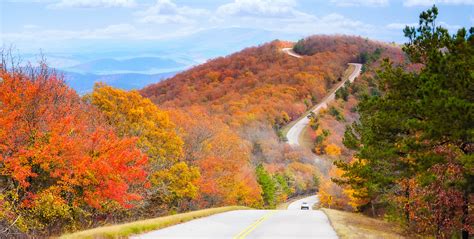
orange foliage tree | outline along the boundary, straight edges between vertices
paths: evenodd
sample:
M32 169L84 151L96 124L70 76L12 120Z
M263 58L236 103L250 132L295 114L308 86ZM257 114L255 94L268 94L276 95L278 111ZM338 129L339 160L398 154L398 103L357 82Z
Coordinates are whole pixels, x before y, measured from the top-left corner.
M181 129L180 134L185 142L185 150L186 160L196 165L200 168L201 176L199 183L200 189L198 204L202 207L213 205L223 205L236 204L254 206L261 206L262 202L261 193L260 189L256 181L253 168L250 163L250 148L248 144L232 131L230 130L228 126L217 119L212 118L201 109L197 107L192 107L186 111L176 110L170 111L171 118L176 122Z
M151 199L152 203L146 203L147 207L146 212L151 215L163 213L161 209L173 208L183 210L187 208L184 204L197 196L199 172L196 167L190 166L184 161L178 162L182 159L183 153L183 142L176 132L175 126L170 120L167 112L161 110L148 99L143 97L135 91L126 91L118 89L102 84L96 84L91 95L85 98L90 99L91 103L102 111L109 123L114 126L119 134L123 136L134 136L138 138L137 146L148 155L149 159L148 170L152 187L148 188L147 199Z
M105 123L98 111L82 102L73 90L66 86L63 80L43 65L39 70L32 68L7 70L5 66L0 70L0 183L2 187L0 194L0 221L13 223L23 231L42 230L51 233L61 230L64 225L73 227L85 219L121 208L129 208L142 197L134 190L144 182L146 175L144 168L148 159L136 146L136 138L120 138Z

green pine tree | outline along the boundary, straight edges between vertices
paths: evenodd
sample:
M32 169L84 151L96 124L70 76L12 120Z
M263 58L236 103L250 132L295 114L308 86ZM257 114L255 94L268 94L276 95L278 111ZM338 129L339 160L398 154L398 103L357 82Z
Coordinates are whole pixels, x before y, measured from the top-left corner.
M347 147L357 149L357 161L349 163L340 161L336 165L346 171L343 178L335 181L341 184L349 185L358 192L356 196L367 199L367 206L375 214L377 208L391 211L400 218L404 218L406 225L417 231L441 237L451 237L461 234L463 238L469 238L469 229L472 233L472 202L474 182L473 142L474 128L474 27L468 31L461 29L454 35L450 35L446 29L436 25L438 10L435 6L421 14L419 27L406 27L404 32L409 41L402 47L411 62L421 65L420 71L406 70L405 65L395 66L386 59L379 76L381 80L378 94L372 95L361 101L358 108L361 120L346 131L344 141Z

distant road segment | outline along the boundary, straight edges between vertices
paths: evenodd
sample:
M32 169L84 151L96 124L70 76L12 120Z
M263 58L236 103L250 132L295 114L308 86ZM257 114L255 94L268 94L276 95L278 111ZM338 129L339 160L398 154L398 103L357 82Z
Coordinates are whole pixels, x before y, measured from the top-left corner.
M336 91L344 85L347 80L352 83L355 79L361 73L362 64L354 63L349 63L349 65L353 65L355 67L354 70L348 78L339 83L339 85L335 88L319 103L315 107L312 112L318 114L321 109L326 108L329 103L335 99L335 95ZM309 124L309 119L307 116L310 114L308 113L303 117L301 118L291 127L286 136L289 144L293 146L300 146L299 139L300 135L305 127Z

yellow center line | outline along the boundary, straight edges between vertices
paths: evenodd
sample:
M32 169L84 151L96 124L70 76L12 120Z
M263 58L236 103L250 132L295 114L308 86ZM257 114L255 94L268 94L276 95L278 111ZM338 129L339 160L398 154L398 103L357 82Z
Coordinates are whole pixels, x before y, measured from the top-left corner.
M238 234L233 238L236 239L243 239L256 228L264 221L270 217L272 215L278 211L274 210L272 211L267 213L261 217Z

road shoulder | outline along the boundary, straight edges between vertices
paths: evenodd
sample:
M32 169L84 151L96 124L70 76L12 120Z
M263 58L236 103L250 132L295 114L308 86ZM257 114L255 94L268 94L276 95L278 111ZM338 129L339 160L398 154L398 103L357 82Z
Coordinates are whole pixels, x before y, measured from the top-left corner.
M382 220L371 218L361 214L341 211L332 209L322 208L321 210L326 214L329 219L331 225L341 239L352 239L385 238L389 239L396 238L406 238L403 233L403 230L398 226L396 224L387 222Z

